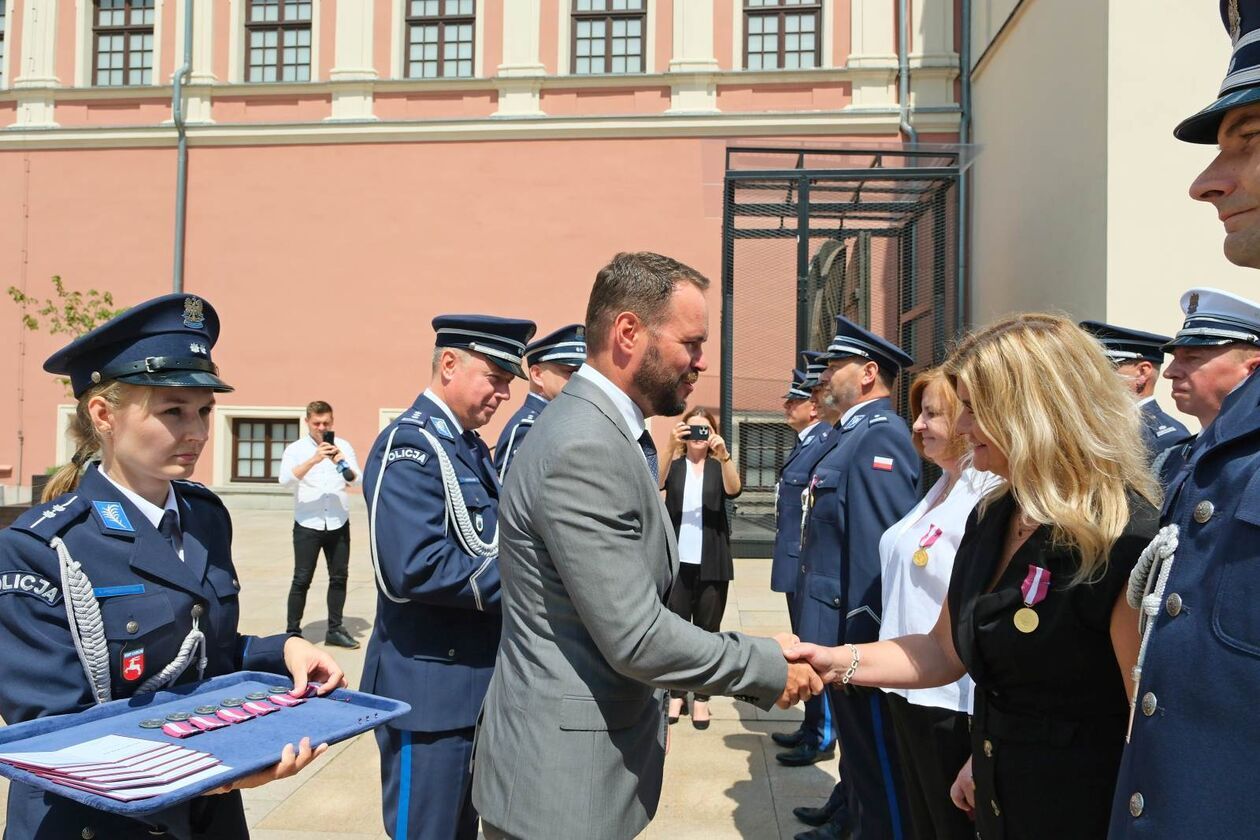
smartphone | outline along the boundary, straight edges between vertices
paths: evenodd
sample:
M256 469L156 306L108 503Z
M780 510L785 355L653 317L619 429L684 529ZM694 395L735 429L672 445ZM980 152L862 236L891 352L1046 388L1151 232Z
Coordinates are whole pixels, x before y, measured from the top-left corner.
M335 445L335 432L331 430L325 430L322 434L324 443L332 445Z
M688 425L688 440L708 440L710 435L710 427L703 425Z

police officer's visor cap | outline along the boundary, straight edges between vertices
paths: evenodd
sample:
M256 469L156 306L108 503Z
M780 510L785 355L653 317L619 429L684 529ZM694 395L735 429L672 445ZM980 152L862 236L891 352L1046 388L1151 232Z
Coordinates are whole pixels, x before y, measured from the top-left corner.
M811 387L809 378L804 371L798 369L794 369L788 391L784 394L783 399L788 400L805 400L811 397L810 389Z
M50 373L68 376L76 399L95 385L112 381L156 387L206 388L218 392L229 392L234 389L221 379L210 355L219 335L220 323L215 309L200 296L178 293L166 295L140 303L78 338L49 357L42 368Z
M1182 121L1174 130L1175 137L1186 142L1204 144L1216 144L1221 123L1229 110L1260 101L1260 0L1220 0L1220 11L1223 24L1233 43L1233 49L1226 76L1220 88L1217 99L1201 111Z
M856 357L874 361L886 373L895 374L914 363L914 358L896 345L842 316L836 315L836 333L828 346L823 358L828 361L838 360L851 357Z
M492 363L516 377L527 379L523 364L526 346L536 331L536 325L532 321L484 315L442 315L434 318L432 324L435 334L435 347L462 349L481 354Z
M1234 343L1242 343L1260 346L1260 303L1220 289L1202 287L1189 290L1181 297L1181 307L1186 316L1182 328L1163 348L1167 353L1177 346L1217 346Z
M551 363L575 369L584 364L587 353L587 346L585 340L585 330L583 324L570 324L532 342L526 347L525 358L528 365Z
M1115 364L1121 364L1145 360L1157 365L1162 364L1164 360L1163 348L1171 339L1167 336L1090 320L1080 322L1079 326L1094 336L1100 343L1109 359Z

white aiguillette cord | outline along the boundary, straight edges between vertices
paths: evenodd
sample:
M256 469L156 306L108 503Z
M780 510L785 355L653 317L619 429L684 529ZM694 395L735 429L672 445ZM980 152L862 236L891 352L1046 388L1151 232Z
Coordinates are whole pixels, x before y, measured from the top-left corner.
M1150 643L1155 623L1154 619L1159 613L1179 542L1179 527L1175 524L1171 524L1160 529L1141 554L1129 577L1126 599L1129 606L1139 611L1138 624L1141 641L1135 666L1132 673L1135 697L1140 683L1142 668ZM1131 704L1130 733L1136 700Z

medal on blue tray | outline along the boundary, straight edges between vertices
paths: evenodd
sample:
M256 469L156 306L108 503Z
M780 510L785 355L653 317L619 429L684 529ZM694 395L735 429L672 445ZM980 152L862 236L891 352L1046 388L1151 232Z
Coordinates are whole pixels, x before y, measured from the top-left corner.
M1039 617L1033 607L1045 599L1048 593L1051 581L1051 574L1049 570L1030 563L1028 573L1021 586L1021 590L1023 598L1023 606L1016 611L1013 619L1015 627L1021 632L1027 634L1034 632L1039 625Z
M928 549L932 547L942 534L942 529L930 523L928 531L920 541L918 547L912 556L912 560L915 566L924 567L928 564L929 556Z

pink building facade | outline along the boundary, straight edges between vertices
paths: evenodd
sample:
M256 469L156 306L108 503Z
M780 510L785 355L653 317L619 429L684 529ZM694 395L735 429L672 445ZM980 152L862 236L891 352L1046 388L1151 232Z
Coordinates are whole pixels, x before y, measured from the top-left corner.
M427 385L434 314L478 311L534 319L544 332L581 319L593 274L618 250L655 250L679 258L712 277L710 366L697 396L711 406L718 400L722 202L727 148L744 145L897 147L901 142L895 0L192 0L191 74L185 90L189 151L185 288L214 302L225 325L215 357L235 391L220 398L213 437L196 477L218 489L269 498L282 443L301 431L302 406L314 398L334 404L338 431L365 455L377 430ZM177 135L171 121L172 75L184 61L182 0L0 0L5 12L0 63L0 281L42 299L58 274L71 289L106 289L123 305L171 290ZM62 387L39 366L65 338L21 329L17 305L4 299L0 310L0 482L12 502L35 475L67 458L63 429L72 407ZM957 8L953 0L909 0L910 119L921 141L952 142L957 139ZM518 382L511 403L483 433L491 442L526 390Z

